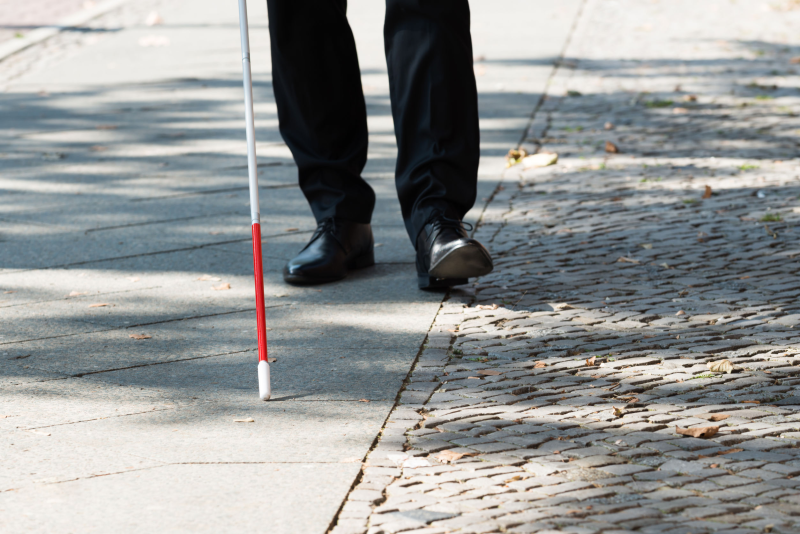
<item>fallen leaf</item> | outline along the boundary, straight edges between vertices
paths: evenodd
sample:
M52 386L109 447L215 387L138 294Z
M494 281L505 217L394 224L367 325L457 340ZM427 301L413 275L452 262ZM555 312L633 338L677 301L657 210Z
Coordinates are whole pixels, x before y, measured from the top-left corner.
M99 124L94 127L98 130L115 130L119 127L118 126L113 124Z
M130 338L138 340L151 339L152 336L144 334L130 334L129 336Z
M444 463L450 463L458 460L464 457L476 456L478 453L458 453L451 450L444 450L433 457Z
M748 279L751 277L748 275L744 276L743 276L739 278L741 280Z
M620 387L622 385L619 383L617 383L607 388L603 388L609 391L611 391Z
M511 482L522 480L522 476L518 475L504 481L505 484L507 484Z
M502 374L501 372L494 370L482 370L478 371L478 374L489 376L497 376Z
M614 412L614 415L617 417L621 417L625 414L624 413L620 408L616 407L613 408Z
M794 57L793 57L788 61L792 64L800 64L800 56L796 56Z
M493 304L491 305L479 305L478 304L477 309L486 310L494 310L498 309L498 305L497 304Z
M676 314L676 316L679 316L686 315L686 312L682 310L679 310Z
M706 184L704 193L702 197L704 199L708 199L712 197L712 188Z
M29 432L40 435L45 436L51 436L51 433L37 430L29 430Z
M713 463L715 464L710 464L710 466L709 467L713 469L719 467L719 464Z
M695 95L685 95L683 98L684 101L693 102L697 101L697 96Z
M159 13L155 11L151 11L145 20L145 24L148 26L154 26L163 24L163 20Z
M548 153L542 152L522 158L522 163L523 169L538 168L554 165L558 160L558 155L555 153Z
M759 404L760 404L760 401L756 400L745 400L740 402L742 403Z
M592 356L591 358L587 359L586 360L586 365L589 366L595 366L596 356Z
M745 451L741 448L733 448L728 450L717 452L716 455L718 456L736 453Z
M665 269L669 269L671 267L665 262L660 264L658 265L665 268Z
M241 419L234 419L233 422L242 423L250 423L255 422L253 418L243 418Z
M481 377L477 376L471 376L467 377L467 379L481 379Z
M506 157L507 167L513 166L521 162L527 155L527 151L523 148L517 149L512 149L508 152Z
M546 367L547 364L543 361L538 361L536 362L535 363L534 368L542 368Z
M294 227L290 228L287 228L283 231L290 232L295 232L299 230L299 228L295 228Z
M97 303L87 306L90 308L104 307L111 306L111 304L107 303Z
M708 369L713 372L725 373L730 374L734 369L734 365L729 360L725 359L720 361L714 362L708 362L707 365Z
M687 108L681 107L674 107L672 111L673 114L688 114L689 110Z
M72 297L88 294L88 292L82 292L72 291L66 296Z
M219 291L226 290L230 290L231 288L230 283L224 283L217 286L212 286L212 289L215 290Z
M101 145L94 145L89 148L90 151L95 152L103 152L108 150L108 147Z
M617 261L617 262L628 263L638 264L642 263L638 260L622 256Z
M645 249L649 250L653 248L653 245L649 243L644 243L646 244L641 244L640 246Z
M751 217L741 216L738 218L742 221L755 221L756 219Z
M610 153L615 153L615 154L620 152L619 148L615 144L610 141L606 141L605 144L605 152Z
M606 122L604 126L604 129L607 130L613 130L615 126L614 125L614 124L610 122Z
M277 358L273 357L269 357L267 360L268 363L275 363L277 360Z
M363 399L359 399L358 402L362 402L367 403L371 402L370 400L362 398Z
M701 438L706 439L713 437L719 430L719 426L698 427L682 429L677 426L675 428L677 433L681 435L685 435L697 438Z
M717 422L723 420L724 420L730 417L730 415L724 414L703 414L696 416L699 418L705 419L713 422Z
M199 281L221 281L221 278L205 274L195 280Z
M630 399L626 401L629 404L634 404L638 402L639 402L639 398L634 396L630 396L632 397L620 397L623 399Z

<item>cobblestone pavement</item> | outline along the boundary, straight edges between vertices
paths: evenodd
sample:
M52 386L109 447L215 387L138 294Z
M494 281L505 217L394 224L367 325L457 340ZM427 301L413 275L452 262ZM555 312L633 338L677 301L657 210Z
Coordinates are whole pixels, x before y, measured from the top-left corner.
M707 1L699 11L688 2L589 1L528 133L526 149L559 153L557 165L536 169L511 168L487 209L475 236L492 246L497 270L470 287L454 291L442 307L405 388L341 513L333 533L614 533L633 532L683 534L800 531L800 427L800 324L798 134L800 107L797 72L800 50L789 30L799 17L794 3L759 4ZM733 373L710 372L709 362L731 361Z
M84 0L29 0L22 2L15 0L0 0L0 42L15 38L18 35L23 35L29 31L38 27L55 24L60 20L87 7L93 6L96 2Z

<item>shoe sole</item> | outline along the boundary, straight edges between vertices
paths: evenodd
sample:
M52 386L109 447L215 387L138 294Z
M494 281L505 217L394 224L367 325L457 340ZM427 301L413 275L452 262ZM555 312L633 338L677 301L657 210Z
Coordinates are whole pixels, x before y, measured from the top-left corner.
M490 273L493 269L492 261L484 249L474 245L467 245L455 249L442 258L434 265L429 269L428 276L439 279L464 279L478 277Z
M371 251L350 261L347 265L348 272L341 276L320 278L322 277L312 277L301 275L292 275L284 272L283 277L285 282L294 285L317 285L334 282L345 278L351 270L357 270L369 267L375 265L374 256L374 250Z
M490 273L494 268L490 257L483 249L473 245L467 245L454 250L444 257L426 273L418 273L418 285L420 289L434 289L447 288L468 283L468 278L478 277Z

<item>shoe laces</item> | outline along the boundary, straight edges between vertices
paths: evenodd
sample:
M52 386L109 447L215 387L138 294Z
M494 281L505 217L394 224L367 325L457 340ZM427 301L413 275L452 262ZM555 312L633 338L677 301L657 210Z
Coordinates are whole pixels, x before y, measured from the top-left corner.
M320 237L326 233L329 233L343 249L345 249L344 245L339 238L337 234L337 224L335 218L330 217L324 219L319 222L316 230L307 246L314 242Z
M466 223L458 219L449 218L442 215L435 214L429 219L427 224L432 224L435 232L437 233L442 231L443 229L448 228L459 230L472 231L474 227L471 223Z

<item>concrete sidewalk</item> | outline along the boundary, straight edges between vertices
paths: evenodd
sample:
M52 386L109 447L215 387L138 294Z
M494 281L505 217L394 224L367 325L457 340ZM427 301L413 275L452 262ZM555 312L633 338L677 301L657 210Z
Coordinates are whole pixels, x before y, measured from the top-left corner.
M391 409L440 309L443 295L416 290L413 251L403 228L392 180L395 152L382 47L382 5L364 0L350 2L351 21L357 38L369 113L370 159L365 175L379 196L374 222L378 266L322 288L286 287L279 269L307 240L315 224L296 184L296 170L278 132L271 87L266 14L262 3L250 2L270 346L274 358L274 401L262 404L256 396L254 321L237 11L234 4L199 0L153 0L134 4L91 22L89 35L61 36L0 62L2 149L0 153L0 385L0 530L7 532L129 531L323 533L332 525ZM502 177L506 150L519 142L571 31L581 3L505 0L473 3L474 35L482 118L481 201L468 218L476 222ZM142 24L150 10L158 8L166 24L153 28ZM398 402L422 402L421 394L408 389Z

